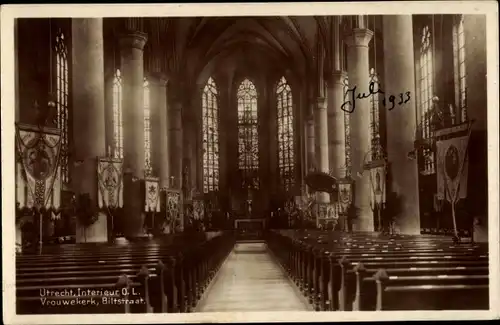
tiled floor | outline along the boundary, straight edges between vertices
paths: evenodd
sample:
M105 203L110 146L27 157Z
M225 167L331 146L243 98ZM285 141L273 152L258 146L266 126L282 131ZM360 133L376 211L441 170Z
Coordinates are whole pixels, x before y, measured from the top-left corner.
M283 272L279 265L274 261L267 251L264 243L237 243L235 247L223 265L209 290L196 308L198 312L232 312L255 311L305 311L310 309L303 298Z

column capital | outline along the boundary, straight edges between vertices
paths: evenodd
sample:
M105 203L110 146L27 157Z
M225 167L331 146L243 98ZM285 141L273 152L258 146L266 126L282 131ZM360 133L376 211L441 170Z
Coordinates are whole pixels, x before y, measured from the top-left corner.
M345 36L345 41L348 47L368 47L369 44L373 36L373 32L371 30L364 28L354 28Z
M149 76L150 82L158 86L164 87L166 86L168 82L168 78L167 75L161 72L153 72L149 74Z
M147 34L142 32L136 31L132 31L125 33L120 36L120 46L123 48L134 48L138 49L142 51L143 50L148 38L147 39Z
M324 97L317 97L316 100L316 109L326 109L327 107L326 98Z
M344 83L345 78L347 78L347 72L343 71L339 71L337 70L325 75L325 81L327 82L327 86L329 86L331 87L336 84L340 84L343 85Z

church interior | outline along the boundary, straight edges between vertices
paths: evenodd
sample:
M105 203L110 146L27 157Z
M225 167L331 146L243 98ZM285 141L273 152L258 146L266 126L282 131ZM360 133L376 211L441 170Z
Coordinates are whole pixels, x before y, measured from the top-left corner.
M95 18L20 18L15 20L16 224L16 313L22 314L115 313L180 313L218 311L268 311L463 310L489 308L486 38L486 17L482 15L363 15L357 16L155 17Z

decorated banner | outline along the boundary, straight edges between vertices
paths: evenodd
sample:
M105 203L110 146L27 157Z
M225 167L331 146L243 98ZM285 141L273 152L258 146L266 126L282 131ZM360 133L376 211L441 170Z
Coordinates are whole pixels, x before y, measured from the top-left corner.
M167 212L168 218L169 223L174 223L174 221L179 220L181 216L180 209L180 194L179 192L171 191L167 191Z
M204 204L203 200L193 200L193 215L195 220L203 220L204 218Z
M61 151L61 141L59 130L46 128L38 128L28 125L17 125L16 130L17 164L16 162L16 191L17 201L20 205L19 208L35 208L58 209L60 206L61 184L60 169L59 163Z
M373 167L369 169L370 176L371 192L371 197L372 203L379 204L386 202L386 169L385 165L380 165L382 166Z
M437 195L440 200L446 199L448 202L454 203L459 199L467 198L467 178L468 164L467 149L469 136L463 136L444 140L437 141Z
M123 207L123 177L122 169L123 163L121 159L116 159L108 157L103 158L98 158L97 174L98 180L98 204L100 209L105 207L110 208Z
M348 182L339 182L338 187L339 185L339 189L338 193L339 197L339 202L341 207L344 212L347 211L348 206L350 206L353 200L352 189L352 183Z
M294 201L292 200L286 200L284 203L284 208L287 213L290 214L293 210L295 206Z
M160 212L160 194L159 179L155 177L146 177L144 183L145 181L145 211L150 212L154 211L156 212Z

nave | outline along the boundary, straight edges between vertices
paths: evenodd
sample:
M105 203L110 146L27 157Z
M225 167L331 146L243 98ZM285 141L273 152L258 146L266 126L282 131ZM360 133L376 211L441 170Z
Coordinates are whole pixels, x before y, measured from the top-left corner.
M447 237L424 235L413 236L405 235L391 236L385 235L288 229L265 231L265 242L238 243L234 232L227 232L179 234L129 243L61 245L41 252L24 252L16 257L17 314L123 313L177 313L241 311L352 311L415 310L487 310L489 306L489 267L487 246L476 243L455 243Z
M307 311L312 309L294 285L288 278L286 274L268 250L264 241L237 243L218 273L211 288L207 292L206 298L201 300L195 311L200 312L213 312L272 311Z

